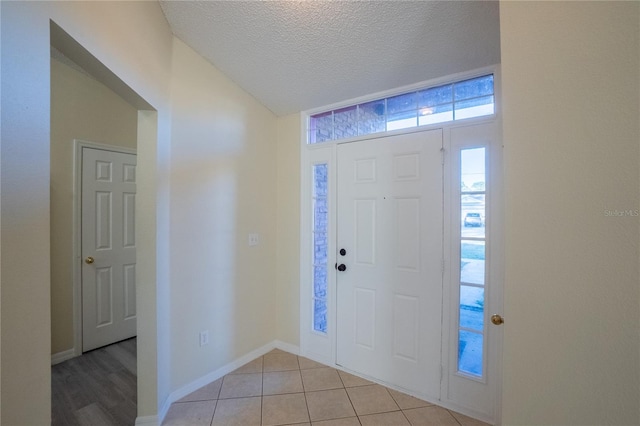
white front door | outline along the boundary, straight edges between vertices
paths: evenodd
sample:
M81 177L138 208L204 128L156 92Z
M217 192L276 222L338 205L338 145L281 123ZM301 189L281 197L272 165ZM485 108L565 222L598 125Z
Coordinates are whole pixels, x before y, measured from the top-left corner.
M337 347L337 364L355 372L398 386L421 396L436 400L440 398L443 260L443 192L442 129L342 144L337 149Z
M136 272L135 207L136 185L136 155L83 147L82 152L82 221L81 226L82 238L82 320L83 352L113 343L136 335Z

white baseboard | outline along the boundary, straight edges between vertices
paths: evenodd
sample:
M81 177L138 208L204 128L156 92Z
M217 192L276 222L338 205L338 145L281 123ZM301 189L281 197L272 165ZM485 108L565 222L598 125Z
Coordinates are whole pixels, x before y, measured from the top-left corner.
M160 409L158 415L155 420L161 422L163 421L172 403L179 400L200 388L207 385L244 365L249 362L277 348L290 353L297 355L299 354L299 347L282 341L275 340L255 350L254 350L235 360L199 378L176 390L169 395ZM145 425L150 423L139 423ZM136 425L139 424L137 419Z
M52 354L51 359L51 365L55 365L65 361L73 358L76 357L75 351L74 349L70 349L65 351L56 353L57 354Z
M135 422L135 426L157 426L160 424L158 420L158 416L154 415L150 416L147 416L137 417Z
M277 340L276 340L272 342L275 348L291 353L291 354L300 355L300 347L295 345L284 342Z

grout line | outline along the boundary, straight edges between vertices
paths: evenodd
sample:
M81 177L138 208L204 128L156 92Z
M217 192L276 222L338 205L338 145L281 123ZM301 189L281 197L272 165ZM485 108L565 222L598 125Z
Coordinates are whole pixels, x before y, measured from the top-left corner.
M312 422L308 404L307 395L301 369L299 370L298 370L300 377L302 385L303 394L305 399L305 403L309 420L309 423L312 424ZM298 358L298 366L299 364L299 356Z
M261 426L263 425L264 421L264 355L262 358L261 380L261 385L260 404L261 402L260 409L260 422Z
M210 422L209 423L211 426L213 423L213 419L215 415L216 409L217 411L218 400L213 401L215 402L213 413L212 413Z
M452 410L447 409L447 411L454 419L460 426L462 426L462 424L457 418L451 411Z
M411 424L410 420L408 418L405 413L403 409L400 410L403 416L407 421L408 424Z

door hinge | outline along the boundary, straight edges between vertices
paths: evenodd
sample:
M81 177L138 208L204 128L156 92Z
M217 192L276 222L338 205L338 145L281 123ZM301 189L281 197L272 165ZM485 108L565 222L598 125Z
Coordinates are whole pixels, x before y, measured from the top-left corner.
M441 157L441 165L444 165L445 163L445 150L443 147L440 149Z

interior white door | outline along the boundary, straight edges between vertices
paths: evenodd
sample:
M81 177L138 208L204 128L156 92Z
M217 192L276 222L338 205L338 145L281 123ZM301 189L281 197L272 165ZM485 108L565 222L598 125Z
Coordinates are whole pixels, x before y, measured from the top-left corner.
M82 151L82 217L81 221L82 243L82 320L83 352L126 339L136 335L136 272L135 208L136 186L136 155L84 147Z
M386 382L431 399L438 399L440 395L442 307L443 209L443 139L441 129L338 145L337 151L337 267L337 364L348 369Z

